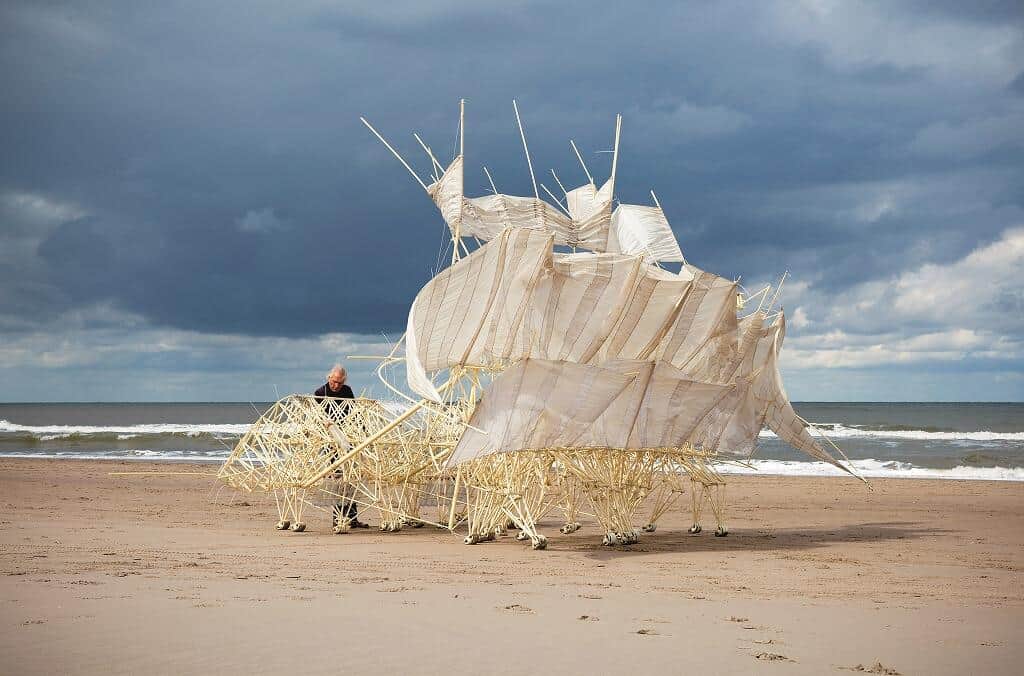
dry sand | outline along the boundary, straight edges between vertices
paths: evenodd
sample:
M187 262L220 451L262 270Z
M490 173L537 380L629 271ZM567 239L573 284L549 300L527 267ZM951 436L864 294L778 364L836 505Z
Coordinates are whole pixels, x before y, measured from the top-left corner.
M213 466L98 462L7 460L0 467L0 673L468 673L744 673L812 674L865 672L913 674L1019 673L1024 659L1024 485L1017 483L904 480L875 481L873 493L850 479L743 477L730 483L729 538L714 538L710 532L687 536L688 515L676 509L664 518L657 532L631 548L603 548L593 521L573 535L559 535L554 515L544 523L550 549L538 553L511 538L469 547L459 537L430 527L387 535L374 530L331 536L327 515L312 511L307 533L276 532L272 504L219 487L212 476L110 476L117 471L213 472Z

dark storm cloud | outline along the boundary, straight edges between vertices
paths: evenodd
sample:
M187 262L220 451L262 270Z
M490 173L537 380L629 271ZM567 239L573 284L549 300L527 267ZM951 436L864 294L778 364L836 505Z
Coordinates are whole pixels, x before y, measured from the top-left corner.
M875 56L831 40L814 11L795 18L796 6L652 3L642 10L585 5L413 3L368 8L239 3L139 9L136 5L7 3L0 12L0 75L6 104L0 108L0 195L9 201L34 196L63 213L36 227L31 205L4 212L0 238L38 239L21 257L0 261L0 307L6 327L43 324L61 311L106 301L155 325L210 332L284 337L401 329L409 302L435 267L444 224L420 189L357 120L365 113L425 175L427 166L409 132L418 130L444 159L451 158L458 98L467 97L467 190L486 191L481 165L487 163L503 192L532 192L509 102L518 96L538 172L554 166L566 184L584 180L566 144L570 135L580 143L596 176L607 173L614 113L626 114L618 192L622 200L647 203L647 189L655 187L691 261L727 276L762 279L789 269L795 277L832 292L928 262L952 262L1021 220L1022 148L1007 138L1021 114L1018 76L988 62L976 72L933 57L926 34ZM944 35L994 36L996 52L1020 55L1019 16L1014 3L928 3L927 22ZM876 32L878 23L911 27L921 6L884 4L837 20L843 32ZM989 146L965 151L973 138L989 138Z

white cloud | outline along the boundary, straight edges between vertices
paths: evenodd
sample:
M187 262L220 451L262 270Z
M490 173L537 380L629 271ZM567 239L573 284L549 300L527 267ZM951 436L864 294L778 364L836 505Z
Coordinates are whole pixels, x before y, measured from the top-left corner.
M337 332L304 338L238 336L153 327L140 316L115 309L106 303L67 312L47 327L28 332L8 334L0 345L0 401L43 401L71 397L78 400L269 400L276 385L282 395L294 391L308 391L320 384L324 372L335 362L346 362L355 389L374 388L379 396L388 396L373 373L377 362L345 359L350 355L386 355L393 346L381 337Z
M285 224L278 218L273 209L268 208L257 210L250 210L242 217L236 220L236 225L240 231L250 233L267 233L283 229Z
M783 354L783 364L796 369L869 368L903 364L952 363L968 359L1012 361L1024 359L1024 289L1019 282L1024 276L1024 227L1007 228L996 241L982 246L950 264L926 264L887 279L862 283L832 297L819 293L805 294L790 323L792 329Z
M87 215L84 209L73 203L58 200L37 192L7 190L0 193L0 263L9 262L23 267L35 257L39 244L59 226Z

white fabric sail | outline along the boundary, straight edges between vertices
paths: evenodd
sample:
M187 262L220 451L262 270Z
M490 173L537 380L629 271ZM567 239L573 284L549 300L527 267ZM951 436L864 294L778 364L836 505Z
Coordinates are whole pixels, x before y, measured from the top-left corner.
M765 414L764 422L781 440L810 456L834 466L856 477L857 475L851 468L837 460L829 453L810 435L808 426L793 409L783 384L778 365L778 357L785 334L785 323L784 316L780 316L778 329L775 333L767 364L764 370L765 390L764 395L772 395Z
M736 386L722 401L718 407L702 421L689 441L691 445L732 457L748 457L755 449L759 432L763 427L768 401L761 392L764 386L754 387L764 381L763 374L775 344L775 335L779 330L778 325L764 328L764 313L757 312L738 323L739 345L732 361L722 370L729 372L724 376Z
M498 360L521 355L514 343L525 304L544 264L550 260L551 236L540 231L528 229L510 230L440 273L421 290L411 307L406 332L406 347L408 382L411 389L426 398L437 401L439 397L426 373L457 365L489 365Z
M615 361L599 366L547 360L528 359L520 362L496 378L486 390L449 462L456 464L492 453L567 447L582 448L591 447L632 449L677 447L683 444L703 417L725 396L732 386L694 381L669 365L630 361Z
M758 434L766 425L782 440L796 449L816 459L832 465L852 475L857 476L847 465L839 461L823 448L809 433L807 424L802 421L793 409L783 385L778 366L778 356L785 333L785 317L781 312L774 326L763 327L764 313L756 313L744 320L739 332L742 337L733 365L734 371L729 377L735 384L735 389L723 398L716 411L709 414L695 430L690 440L691 444L728 456L747 457L755 450Z
M640 271L640 261L636 258L604 254L587 253L583 254L552 255L528 303L521 331L530 356L584 363L591 361L601 348L628 300L631 290Z
M566 192L566 201L567 209L573 221L580 223L584 222L596 215L604 214L610 218L613 188L613 184L610 179L604 183L599 190L594 183L588 183Z
M661 208L629 204L620 204L611 215L608 239L605 251L641 255L649 262L685 262L681 250L673 232Z
M658 358L671 363L679 368L687 369L703 348L717 335L721 333L723 326L735 321L737 284L691 266L684 266L684 271L694 276L673 324L656 352Z
M448 463L452 465L493 453L521 450L574 446L577 440L607 408L610 403L635 379L634 375L586 365L555 361L526 359L509 368L491 383L485 392Z
M462 236L461 225L463 220L464 184L464 163L461 154L449 166L438 181L428 186L427 191L438 208L449 227L453 236Z
M621 205L612 212L613 181L609 180L598 189L594 184L585 184L566 193L568 215L543 199L499 194L468 198L464 194L464 161L462 156L457 156L438 180L427 187L429 193L455 237L474 237L483 241L495 240L506 228L526 228L537 229L553 234L555 244L601 252L621 253L642 256L649 261L681 262L683 258L677 242L660 208L635 205Z
M616 359L639 359L646 360L659 355L659 347L670 333L678 318L692 285L692 276L685 274L681 276L651 266L643 265L631 289L630 295L619 316L616 324L604 343L600 356L601 360Z
M726 335L735 325L735 284L695 268L685 268L679 276L644 263L639 256L594 253L556 254L551 249L552 235L533 229L510 229L437 275L419 292L409 314L406 345L409 386L420 395L433 400L439 399L426 373L458 365L497 367L527 357L595 364L614 359L664 360L701 378L709 350L723 351L735 337Z

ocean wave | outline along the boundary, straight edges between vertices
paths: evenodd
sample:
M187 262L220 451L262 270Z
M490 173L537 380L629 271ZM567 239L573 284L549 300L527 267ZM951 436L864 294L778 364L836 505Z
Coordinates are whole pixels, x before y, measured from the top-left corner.
M99 426L81 425L45 425L39 426L23 425L0 419L0 434L25 440L51 441L62 439L106 439L122 441L140 436L154 435L195 437L208 436L239 437L249 430L252 423L215 424L211 423L190 424L174 423ZM814 425L828 436L835 439L850 438L937 441L995 441L1024 442L1024 432L962 431L935 431L915 429L867 429L835 423L823 423ZM396 415L403 413L407 406L401 402L385 401L385 406ZM768 429L760 432L760 438L776 438L775 434Z
M1024 481L1024 467L975 467L961 466L945 469L932 468L916 466L909 462L868 459L857 459L850 463L859 474L867 478L910 478L968 480ZM722 464L717 468L724 474L763 474L789 476L828 476L841 477L850 475L827 463L765 459L753 459L747 462L751 467L732 464Z
M150 436L182 436L189 437L212 436L241 436L251 427L251 423L237 424L187 424L171 423L99 426L83 425L43 425L39 426L23 425L0 419L0 434L6 434L18 437L33 437L41 441L83 438L98 440L105 438L113 440L123 440L145 435Z
M814 425L832 439L849 438L899 439L906 440L939 441L1024 441L1024 432L958 431L934 431L901 429L897 430L874 430L857 428L834 423ZM769 430L763 430L760 434L760 438L775 438L775 434Z
M65 451L32 453L28 452L0 452L0 459L68 460L125 461L177 462L181 461L203 463L222 463L227 458L227 454L223 452L181 451L158 451L146 449L124 449L105 453L99 452Z

